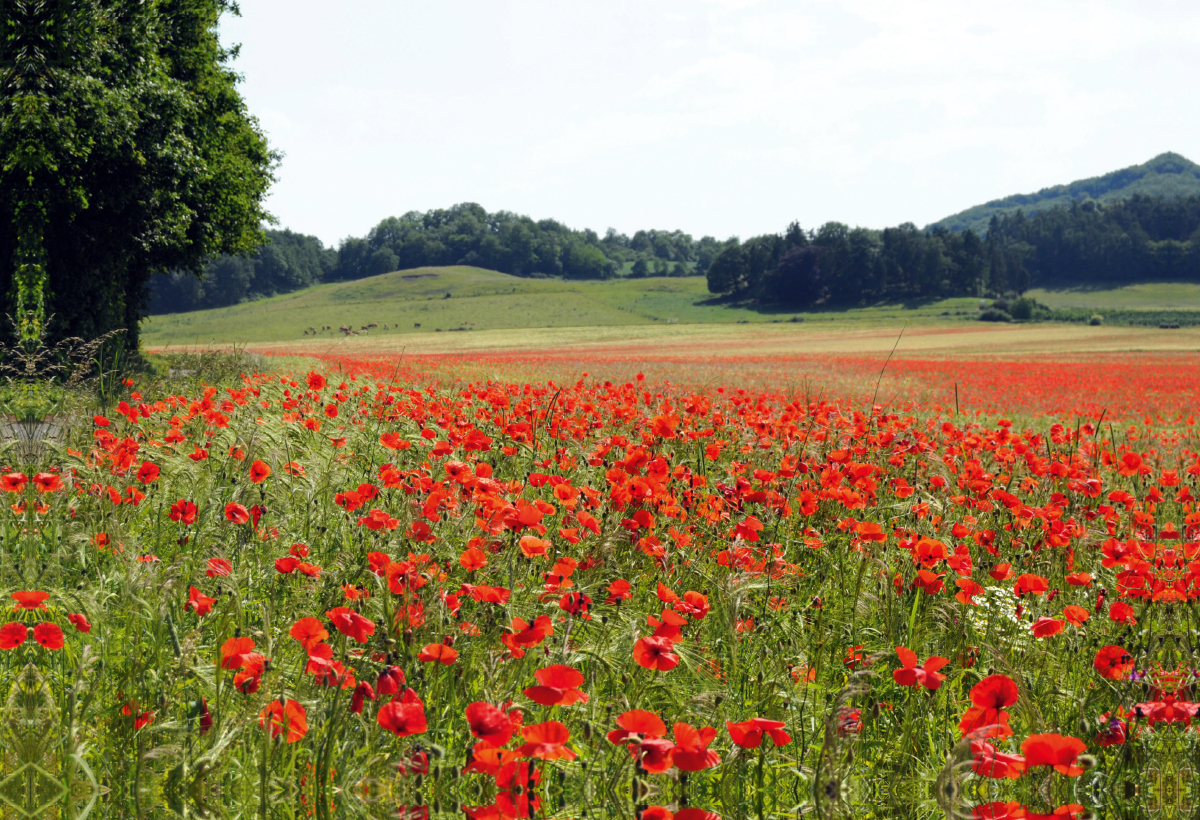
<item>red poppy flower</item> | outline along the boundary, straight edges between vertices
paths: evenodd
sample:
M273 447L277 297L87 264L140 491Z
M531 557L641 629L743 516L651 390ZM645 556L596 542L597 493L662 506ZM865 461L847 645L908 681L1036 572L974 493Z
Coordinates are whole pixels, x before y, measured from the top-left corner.
M1055 771L1067 776L1074 777L1083 773L1085 769L1077 764L1078 756L1086 751L1086 746L1083 741L1077 738L1055 734L1030 735L1022 744L1021 750L1028 767L1043 766L1052 766Z
M225 507L225 516L231 522L238 525L246 524L250 519L250 515L247 508L241 504L234 502L230 502Z
M368 515L359 519L359 526L364 526L373 531L378 531L383 529L396 530L399 524L399 520L390 516L386 511L379 509L372 509Z
M375 701L375 693L373 688L367 681L362 681L357 684L352 695L351 707L351 711L356 714L361 714L363 709L365 700Z
M1111 680L1121 680L1128 676L1134 669L1134 660L1131 654L1121 647L1114 645L1108 645L1099 650L1094 658L1093 667L1102 677Z
M212 612L212 607L216 602L217 599L203 595L196 587L192 586L189 589L189 595L187 603L185 605L185 610L190 609L194 610L199 617L203 617Z
M380 708L377 714L377 724L401 738L426 732L428 728L423 704L418 699L406 701L402 699L394 699ZM406 697L413 690L406 690Z
M1031 626L1031 630L1034 636L1038 638L1044 638L1053 636L1062 632L1065 628L1065 622L1049 617L1039 617Z
M604 602L609 605L617 604L622 600L628 599L632 597L630 581L618 579L611 584L607 589L609 595Z
M18 591L13 593L11 597L16 601L13 611L21 609L26 610L46 610L45 602L50 597L48 592L40 591Z
M984 591L984 587L969 578L960 578L956 580L956 585L960 591L955 594L955 599L964 604L972 606L976 605L973 599L975 595L981 595Z
M1020 694L1015 683L1005 675L995 674L983 679L972 688L970 695L973 706L967 709L958 726L963 736L987 728L987 737L1005 737L1011 735L1012 731L1008 724L1009 714L1003 708L1016 702Z
M1002 674L993 674L979 681L970 691L970 699L975 706L982 708L999 709L1015 704L1019 697L1019 691L1015 682L1007 676Z
M549 540L541 539L531 535L526 535L521 537L519 543L519 547L523 555L529 558L545 556L547 551L551 544Z
M222 577L230 575L232 571L232 564L226 559L218 557L208 559L206 573L207 577Z
M235 637L227 640L221 647L221 659L220 666L224 669L237 669L242 666L245 656L253 651L255 643L251 637Z
M310 616L300 619L292 625L289 631L289 636L299 641L306 650L310 647L322 642L329 637L329 633L318 618Z
M410 442L401 438L396 432L387 432L380 436L380 443L386 448L392 450L400 450L407 449L411 446Z
M324 376L314 371L310 371L306 378L306 382L310 389L317 391L323 390L327 383Z
M1024 773L1026 766L1025 760L1021 756L1008 754L999 752L993 745L984 740L974 740L969 744L972 756L971 767L974 773L982 777L997 779L1017 779Z
M286 743L294 743L303 738L308 732L308 728L306 712L302 704L294 700L289 699L281 703L278 699L268 703L260 713L259 725L266 729L272 739L283 735Z
M541 644L546 637L553 634L553 623L547 615L539 615L531 624L519 618L514 618L511 631L501 634L501 641L507 647L514 658L520 658L524 656L524 649L535 647Z
M769 736L776 747L787 745L791 742L791 737L784 729L786 724L781 721L775 721L762 718L755 718L739 723L727 721L726 725L731 738L735 744L744 748L758 748L762 742L764 735Z
M679 657L674 652L674 643L668 637L642 637L634 644L633 657L636 663L645 668L661 671L669 671L679 664Z
M1063 615L1067 622L1076 627L1080 626L1088 620L1090 615L1087 609L1074 605L1066 605L1063 610Z
M375 623L346 607L337 607L325 613L338 631L352 638L360 643L366 642L369 636L375 633Z
M213 717L208 707L206 698L201 698L199 702L199 722L198 720L199 733L202 735L206 734L212 727L213 723Z
M1048 581L1044 577L1034 574L1023 574L1018 578L1012 592L1019 597L1028 594L1040 595L1048 591L1049 587Z
M674 765L682 771L700 771L720 765L721 758L713 751L707 748L718 733L716 728L708 726L698 729L686 723L675 723L673 727L675 742L673 753Z
M474 702L466 707L465 713L472 735L496 747L505 746L511 738L515 729L514 724L508 713L497 707L485 702Z
M505 588L480 585L467 584L463 584L461 588L461 592L465 592L472 598L477 601L485 603L506 604L511 596L511 591Z
M896 651L904 668L892 671L894 679L899 685L914 687L919 684L930 690L937 690L946 676L936 671L949 663L949 659L938 656L931 656L922 667L917 665L918 658L916 654L906 647L898 646Z
M651 712L643 710L631 710L625 712L616 719L616 723L619 729L608 732L607 738L611 743L618 744L630 739L640 739L646 737L664 737L667 731L666 725L659 716Z
M136 476L139 481L144 484L152 483L158 479L160 474L160 468L155 464L149 461L144 461L138 471Z
M376 684L376 689L378 694L384 696L393 695L398 692L400 686L406 684L406 678L402 670L399 667L391 666L382 670L379 674Z
M270 467L264 462L260 460L255 460L252 464L249 471L249 479L252 483L257 484L262 483L271 475L272 471Z
M562 705L570 705L577 702L588 703L588 696L578 688L584 681L584 676L577 670L567 665L554 665L535 672L535 677L541 685L525 689L524 694L535 702L545 706Z
M683 808L674 814L674 820L721 820L720 816L710 811L704 809L693 807Z
M576 753L565 745L569 739L569 729L564 725L556 721L549 721L521 728L521 733L526 742L518 750L522 756L535 758L549 761L563 759L570 761L576 758Z
M458 652L452 647L440 643L428 644L418 655L417 660L424 662L432 662L436 661L448 666L453 664L456 660L458 656Z
M58 625L53 623L44 622L36 625L33 629L33 636L35 640L45 648L51 650L57 650L63 648L65 642L63 630Z
M487 564L487 560L486 555L483 551L473 547L470 547L462 552L459 558L459 563L466 571L471 572L484 568Z
M1135 616L1133 607L1124 602L1115 602L1110 607L1108 613L1110 619L1115 622L1130 625L1137 625L1137 620Z
M0 474L0 489L6 492L19 493L23 492L28 482L28 476L19 473Z
M28 636L29 630L25 624L16 622L11 622L0 626L0 649L7 650L14 649L24 643Z
M55 492L63 488L63 484L59 475L50 473L38 473L33 477L33 481L36 486L39 493Z
M79 632L88 633L91 631L91 625L84 614L68 614L67 619Z
M196 522L197 510L197 506L193 503L184 499L180 499L171 506L169 514L170 519L179 523L186 525L190 525Z

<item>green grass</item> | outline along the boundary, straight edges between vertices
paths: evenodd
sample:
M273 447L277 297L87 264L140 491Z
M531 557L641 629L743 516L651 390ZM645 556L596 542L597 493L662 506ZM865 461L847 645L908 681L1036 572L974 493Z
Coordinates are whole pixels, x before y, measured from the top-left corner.
M1043 304L1056 309L1134 310L1200 310L1200 283L1166 282L1162 283L1143 283L1099 289L1089 289L1080 287L1039 289L1030 290L1027 294Z
M342 338L338 328L344 325L360 331L363 325L378 324L364 335L430 334L440 331L546 327L569 327L712 323L719 324L783 322L798 317L806 321L884 322L902 318L958 322L976 317L976 299L949 299L914 308L882 306L827 313L768 312L714 302L703 277L630 279L587 282L523 278L473 267L457 266L400 271L351 282L325 284L282 296L219 309L150 317L143 325L143 339L150 346L220 342L302 340L308 327L315 327L322 338Z

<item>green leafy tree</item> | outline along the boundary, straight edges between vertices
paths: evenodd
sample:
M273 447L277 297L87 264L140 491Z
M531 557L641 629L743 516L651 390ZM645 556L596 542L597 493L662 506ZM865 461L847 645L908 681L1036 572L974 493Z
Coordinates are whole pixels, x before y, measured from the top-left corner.
M235 53L218 43L217 26L221 14L237 11L228 0L29 0L3 4L0 16L0 276L4 281L2 309L16 317L22 339L28 344L73 335L93 337L115 329L126 329L125 345L136 350L138 323L148 302L148 283L153 272L172 270L199 274L206 261L217 255L247 253L263 242L264 199L277 159L237 90L238 77L229 64Z
M562 273L564 278L575 279L605 279L615 275L615 265L604 254L599 248L591 244L577 243L570 246L565 254Z
M741 245L738 243L730 245L713 259L706 272L708 290L712 293L728 295L740 289L745 281L747 268L746 261Z

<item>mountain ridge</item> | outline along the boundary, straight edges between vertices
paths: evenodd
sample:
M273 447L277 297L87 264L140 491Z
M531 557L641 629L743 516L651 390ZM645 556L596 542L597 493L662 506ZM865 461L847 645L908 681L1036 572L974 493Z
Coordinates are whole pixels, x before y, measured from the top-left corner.
M1125 199L1137 195L1172 198L1200 195L1200 166L1177 153L1163 152L1145 163L1121 169L1099 176L1041 189L1035 193L1012 195L969 208L930 224L928 228L942 227L958 232L971 229L981 236L985 234L992 216L1023 210L1027 212L1062 207L1091 199L1102 203Z

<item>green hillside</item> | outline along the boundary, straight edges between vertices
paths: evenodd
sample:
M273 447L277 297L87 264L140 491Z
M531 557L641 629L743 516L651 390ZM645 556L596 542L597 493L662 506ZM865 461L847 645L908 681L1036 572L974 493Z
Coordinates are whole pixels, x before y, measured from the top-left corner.
M945 218L929 227L941 226L957 231L971 229L982 236L985 232L992 216L1022 209L1026 212L1068 206L1073 202L1089 199L1105 202L1123 199L1139 194L1154 197L1176 198L1200 195L1200 166L1178 154L1166 152L1144 164L1130 167L1101 176L1043 189L1033 194L1014 195L976 206Z
M624 279L589 281L523 278L475 267L457 266L420 268L384 274L350 282L323 284L284 295L223 308L153 316L143 321L142 336L148 346L205 344L211 341L247 342L313 339L305 330L315 327L318 338L342 339L342 325L369 336L512 328L608 326L789 321L796 315L813 322L850 319L871 321L913 317L947 321L975 318L977 299L947 299L912 309L886 305L832 313L763 312L714 302L703 277ZM364 333L362 326L376 324Z

